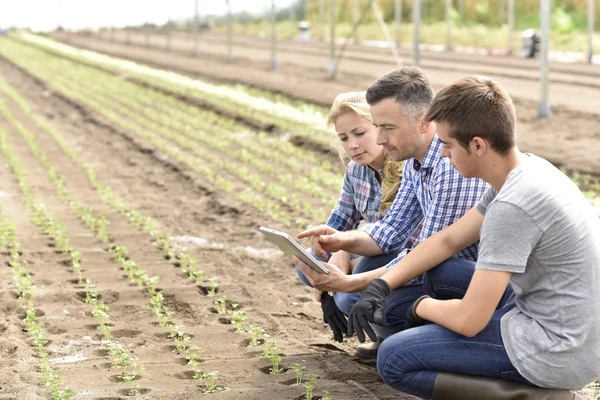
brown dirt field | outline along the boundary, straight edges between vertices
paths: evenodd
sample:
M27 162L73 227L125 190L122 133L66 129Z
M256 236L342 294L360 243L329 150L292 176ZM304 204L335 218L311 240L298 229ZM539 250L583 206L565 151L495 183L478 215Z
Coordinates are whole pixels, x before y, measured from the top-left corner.
M198 58L191 56L194 42L188 35L180 34L173 37L171 53L165 52L165 37L151 36L150 47L144 47L144 38L142 34L132 35L132 45L127 45L125 32L116 32L114 42L108 40L107 33L101 38L69 33L54 33L53 37L74 45L203 78L225 82L238 82L279 92L308 101L328 106L337 93L350 90L364 90L375 78L395 67L387 51L351 45L346 53L350 56L342 61L338 79L333 82L327 79L328 51L326 44L317 42L307 43L280 41L278 48L279 66L275 72L270 69L270 43L265 39L236 36L234 46L234 63L226 62L226 47L223 35L201 34L199 45L200 53ZM537 119L537 106L540 92L536 60L525 60L501 56L484 56L423 52L423 67L436 89L466 75L483 74L495 77L510 93L516 106L519 121L518 142L521 149L545 157L557 165L587 173L600 174L600 160L597 156L600 145L600 70L597 66L578 64L572 65L553 63L550 75L550 101L552 105L552 119ZM403 50L401 54L408 63L408 50Z
M109 184L136 209L159 220L161 228L177 237L189 236L206 240L191 248L206 276L219 276L219 294L226 294L229 301L239 303L247 313L249 323L261 325L278 342L285 369L299 362L320 376L315 391L316 399L327 389L334 399L372 399L413 398L396 393L381 382L374 365L360 363L349 355L357 343L355 339L343 344L333 343L310 290L298 281L288 259L273 249L256 229L259 223L270 224L264 216L214 188L167 157L151 150L152 146L113 125L84 107L67 101L4 60L0 60L0 74L26 98L35 113L51 121L86 160L97 167L100 179ZM264 374L269 361L261 358L263 347L246 347L247 336L236 333L226 317L215 313L214 298L208 297L152 244L149 236L136 230L125 218L102 202L81 169L63 153L51 137L40 129L8 98L4 98L13 114L32 132L58 172L68 178L64 182L78 201L108 216L113 241L129 247L130 257L152 275L161 275L159 287L175 317L193 337L190 344L201 347L202 371L219 371L219 385L229 387L223 393L223 399L303 399L303 389L289 385L295 375L289 370L281 375ZM29 212L20 201L20 189L5 162L0 164L0 175L4 184L0 198L3 213L15 222L22 251L37 287L33 302L40 311L38 320L49 335L48 353L54 368L62 375L63 383L78 392L74 399L114 400L127 398L128 384L118 381L91 312L91 307L80 300L84 287L78 284L70 270L66 256L56 252L47 236L29 221ZM173 341L166 337L168 330L158 326L155 317L146 307L150 297L143 290L133 286L102 243L57 194L53 185L24 140L8 122L0 116L0 127L9 133L14 152L28 168L30 183L41 199L65 226L73 247L81 252L84 275L96 282L98 292L110 307L113 337L132 351L146 368L138 382L146 399L182 400L203 397L217 399L219 394L204 394L199 382L191 379L191 371L184 356L173 352ZM0 281L0 305L3 315L0 325L0 399L49 399L48 389L42 386L28 335L23 329L22 301L16 298L16 287L6 266ZM1 257L3 265L11 258L4 253ZM80 362L62 357L80 357Z

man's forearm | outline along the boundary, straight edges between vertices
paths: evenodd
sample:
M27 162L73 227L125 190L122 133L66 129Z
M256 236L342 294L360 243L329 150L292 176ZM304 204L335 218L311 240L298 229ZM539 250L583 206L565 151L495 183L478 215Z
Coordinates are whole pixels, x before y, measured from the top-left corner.
M383 254L382 250L372 237L366 232L358 230L348 231L341 234L343 238L342 249L350 253L365 256L375 256Z

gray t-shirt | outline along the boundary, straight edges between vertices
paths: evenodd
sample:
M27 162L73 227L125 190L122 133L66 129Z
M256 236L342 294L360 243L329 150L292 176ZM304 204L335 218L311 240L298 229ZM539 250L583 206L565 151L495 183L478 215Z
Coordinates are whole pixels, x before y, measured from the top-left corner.
M510 172L505 183L499 192L490 187L476 207L485 215L480 234L480 244L477 268L513 272L510 283L516 295L516 307L503 316L501 323L502 338L511 362L524 377L536 385L550 388L579 389L600 377L600 220L590 204L573 182L546 160L528 154L523 156L519 167Z

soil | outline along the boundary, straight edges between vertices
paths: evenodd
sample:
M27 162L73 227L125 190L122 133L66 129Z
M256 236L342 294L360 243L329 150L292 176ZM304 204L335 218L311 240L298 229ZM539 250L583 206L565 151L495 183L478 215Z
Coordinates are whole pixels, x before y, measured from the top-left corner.
M192 337L190 343L201 348L202 372L219 371L218 385L226 388L222 393L207 394L183 355L176 352L165 328L160 328L154 315L147 309L149 294L132 284L104 246L57 195L45 172L17 131L0 117L0 128L9 132L14 152L28 168L30 183L45 205L64 223L73 247L82 252L82 267L110 308L113 337L132 351L146 369L136 381L143 398L173 400L198 398L227 399L304 399L304 389L296 385L292 365L299 363L318 376L314 399L329 391L333 399L415 399L387 387L378 376L374 363L364 363L352 357L357 340L335 343L309 288L300 283L288 259L272 248L255 228L263 224L284 229L263 215L221 191L155 150L150 144L117 127L80 104L66 100L6 61L0 58L0 74L26 98L35 113L51 121L86 160L97 167L99 176L134 208L159 220L161 230L169 232L199 258L198 268L219 279L219 296L227 295L228 304L237 303L246 311L247 323L263 326L279 346L284 374L268 375L270 362L261 358L263 346L249 347L248 335L236 333L229 317L216 312L215 297L206 296L208 282L197 285L186 279L184 272L152 245L149 235L141 233L101 201L82 170L11 101L5 99L12 113L32 132L76 199L108 217L114 241L127 246L131 257L150 274L162 277L158 286L174 316ZM133 36L135 46L60 32L54 36L73 44L219 82L242 82L327 106L338 92L366 88L377 76L394 67L386 51L350 46L337 81L326 80L327 45L281 42L278 71L269 71L269 44L261 39L236 37L235 63L227 63L223 35L202 35L199 58L192 57L193 39L183 34L173 37L171 53L165 58L164 38L153 37L150 48L143 47L143 35ZM74 279L65 256L57 252L47 236L30 222L28 212L20 200L20 189L6 163L0 163L0 177L4 185L0 194L1 211L16 224L18 239L38 290L33 297L42 327L47 331L49 357L64 382L78 393L73 399L113 400L129 398L129 384L119 381L89 305L81 301L84 287ZM550 159L556 164L600 175L600 161L594 154L599 145L600 125L598 70L584 65L553 65L551 97L554 105L552 119L537 120L536 61L433 53L423 55L424 67L436 88L468 73L493 73L507 86L519 110L519 147ZM48 389L41 384L29 333L23 331L23 300L19 300L9 268L4 267L0 281L0 399L49 399ZM3 253L0 262L5 266L10 257ZM125 33L119 33L116 39L125 41Z
M413 398L398 393L381 382L374 364L365 364L351 357L357 342L353 339L341 344L335 343L309 288L300 283L289 260L270 245L256 229L261 224L278 225L235 199L217 190L161 155L147 149L151 147L112 125L84 107L65 100L6 61L0 59L0 74L26 98L35 113L51 121L86 160L98 168L99 177L138 210L159 220L161 230L171 232L174 240L196 238L195 245L187 239L185 246L199 259L198 268L219 279L219 296L226 295L229 303L238 303L246 312L248 324L260 325L277 341L285 372L280 375L267 374L270 362L260 357L264 346L248 347L248 335L236 333L229 318L216 313L215 298L204 295L201 287L189 281L178 267L152 245L150 236L135 229L124 216L112 210L102 202L79 167L11 101L5 98L11 112L32 132L58 172L68 178L64 182L78 201L107 216L114 241L128 247L130 256L151 275L161 276L158 287L174 317L192 337L190 344L200 347L202 372L219 371L218 385L227 388L221 393L206 394L200 381L192 379L193 373L184 355L175 353L173 341L167 337L168 329L159 327L155 316L147 309L150 295L130 282L103 244L56 193L55 188L21 136L6 120L0 118L0 127L9 133L14 152L28 168L30 185L49 209L64 224L72 246L82 253L83 274L95 282L101 297L110 307L113 337L133 352L146 369L136 381L143 398L173 400L203 397L218 399L302 399L304 388L292 385L295 375L290 368L297 363L304 365L307 372L318 374L315 396L323 396L326 389L334 399L380 399ZM37 289L33 301L39 312L38 320L49 336L47 348L52 366L61 374L63 383L78 392L74 399L127 399L130 385L118 380L119 371L111 367L107 344L103 342L90 306L82 301L84 286L79 285L69 267L66 256L58 253L48 237L29 221L29 213L21 202L19 187L7 164L0 163L0 174L3 184L0 200L2 210L16 225L18 240ZM30 336L23 328L23 301L18 298L9 267L0 269L0 361L0 398L26 400L50 398L48 389L41 384ZM5 265L10 256L3 254L0 261Z
M145 46L144 34L131 35L131 45L126 43L126 32L116 31L112 41L106 32L103 37L64 32L55 33L51 36L73 45L177 71L185 74L219 82L237 82L278 92L307 101L329 106L338 93L350 90L364 90L378 77L396 66L388 50L352 45L348 47L340 64L340 71L335 82L327 79L327 68L329 61L328 44L316 42L279 41L277 47L277 70L270 70L270 45L268 40L252 37L236 36L233 45L233 62L226 61L227 49L225 36L209 33L199 35L199 57L193 57L194 37L182 33L173 35L170 52L166 52L166 36L153 34L150 38L149 46ZM422 66L436 90L466 75L487 75L496 79L507 89L517 107L518 125L518 143L521 150L534 153L568 169L600 175L600 160L597 156L600 146L600 69L595 65L551 63L549 96L552 118L538 119L538 107L540 92L538 61L505 56L491 56L422 52ZM405 62L410 63L409 49L400 51Z

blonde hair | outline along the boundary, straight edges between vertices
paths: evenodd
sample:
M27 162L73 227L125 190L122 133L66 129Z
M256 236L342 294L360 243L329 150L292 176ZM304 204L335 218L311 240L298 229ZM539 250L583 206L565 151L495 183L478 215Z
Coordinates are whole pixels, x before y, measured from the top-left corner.
M342 115L348 112L354 112L360 117L372 122L370 111L370 107L366 99L366 92L347 92L339 94L334 100L327 118L327 126L330 127L334 125L336 120ZM391 206L400 186L402 171L404 162L393 162L386 151L384 163L384 177L381 183L382 193L381 202L379 210L383 216ZM347 162L347 156L338 144L335 148L341 160L345 165Z

